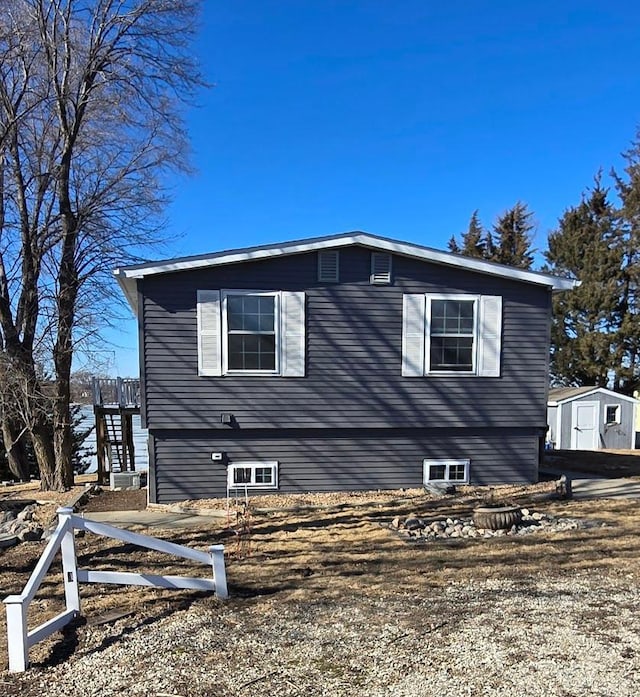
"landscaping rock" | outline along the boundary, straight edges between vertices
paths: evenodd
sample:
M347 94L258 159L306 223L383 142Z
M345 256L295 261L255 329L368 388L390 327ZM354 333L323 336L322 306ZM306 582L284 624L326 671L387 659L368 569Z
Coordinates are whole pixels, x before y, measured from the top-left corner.
M408 530L417 530L422 529L426 526L422 522L418 517L408 517L404 523L404 527Z
M27 542L38 541L42 538L43 530L41 527L35 526L37 527L23 528L17 535L18 539L22 542Z
M18 537L15 535L7 533L2 533L0 536L0 548L8 548L16 545L19 541Z
M403 520L399 515L388 525L413 542L472 539L490 539L494 537L513 536L523 536L542 531L564 532L590 526L594 523L570 518L557 518L538 512L533 512L529 509L524 509L522 519L519 523L512 525L509 529L493 530L476 527L472 519L458 519L448 518L428 523L414 514Z

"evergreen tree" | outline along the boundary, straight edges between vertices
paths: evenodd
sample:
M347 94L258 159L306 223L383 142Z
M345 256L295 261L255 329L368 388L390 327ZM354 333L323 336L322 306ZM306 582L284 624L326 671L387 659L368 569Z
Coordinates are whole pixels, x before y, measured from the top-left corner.
M622 232L617 211L608 199L608 190L603 188L597 175L594 188L585 194L580 204L567 210L560 219L558 229L550 234L545 255L550 272L579 280L581 284L570 292L555 294L553 300L551 371L552 381L556 384L573 386L590 385L606 386L612 373L617 375L620 364L616 357L616 345L618 340L620 291L623 282L622 267L623 257Z
M480 258L486 258L486 233L479 219L478 210L475 210L471 217L467 231L462 235L462 244L461 253L466 256Z
M531 268L533 261L533 255L531 247L531 232L534 226L531 221L533 213L528 210L526 204L518 202L514 207L506 211L498 220L494 226L493 234L482 226L477 209L472 214L467 231L463 233L459 243L453 235L448 244L449 251L471 257L483 259L521 268Z
M456 254L460 254L461 252L460 248L456 240L455 235L452 235L448 243L448 246L449 252Z
M527 269L531 268L533 261L533 255L531 247L532 237L531 233L534 227L532 221L533 213L527 209L526 203L517 202L513 207L500 216L494 226L493 235L489 235L485 258L507 265Z
M623 249L622 278L620 297L617 316L618 329L616 338L615 355L617 370L613 385L615 390L631 395L640 385L640 190L640 129L637 130L635 140L628 151L624 154L626 160L625 179L613 172L621 205L620 213L623 235L622 245Z

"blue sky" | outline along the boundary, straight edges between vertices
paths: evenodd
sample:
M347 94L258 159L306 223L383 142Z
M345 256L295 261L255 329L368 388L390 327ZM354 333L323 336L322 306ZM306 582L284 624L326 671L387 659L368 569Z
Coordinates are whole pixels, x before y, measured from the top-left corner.
M224 3L205 0L200 33L195 48L205 75L216 87L198 95L199 106L186 114L197 174L173 181L174 200L167 213L168 256L178 256L358 229L440 248L466 228L471 213L478 208L485 226L520 199L536 213L536 247L543 251L547 235L566 208L577 203L598 169L622 168L620 153L627 148L640 124L640 4L636 2L461 0L440 1L236 0ZM137 374L135 322L131 321L113 339L116 345L111 372Z

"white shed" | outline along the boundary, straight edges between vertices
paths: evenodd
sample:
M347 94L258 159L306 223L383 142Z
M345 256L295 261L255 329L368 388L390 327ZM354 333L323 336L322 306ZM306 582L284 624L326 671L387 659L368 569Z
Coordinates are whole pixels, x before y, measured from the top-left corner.
M607 449L633 449L635 445L635 417L638 400L601 387L591 386L556 388L550 389L547 413L549 429L546 439L554 449L590 450Z

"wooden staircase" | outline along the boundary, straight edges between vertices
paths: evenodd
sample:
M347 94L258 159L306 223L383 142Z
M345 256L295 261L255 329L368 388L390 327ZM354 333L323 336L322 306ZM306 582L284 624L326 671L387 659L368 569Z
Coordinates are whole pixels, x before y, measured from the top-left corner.
M135 453L133 433L133 414L140 414L140 385L139 380L116 378L112 379L93 379L93 396L96 431L96 444L98 467L98 483L108 485L111 473L135 471Z

